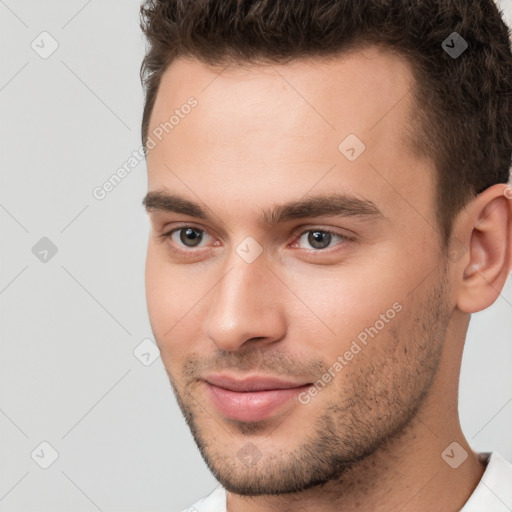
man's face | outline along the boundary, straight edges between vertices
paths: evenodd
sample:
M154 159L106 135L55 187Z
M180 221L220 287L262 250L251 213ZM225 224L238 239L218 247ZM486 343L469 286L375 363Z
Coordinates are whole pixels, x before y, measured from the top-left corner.
M285 65L213 69L195 60L175 60L163 77L150 122L149 135L157 145L148 154L149 192L173 195L198 205L194 212L184 200L163 200L161 195L149 200L151 225L146 271L148 309L153 332L180 406L209 467L226 489L241 494L265 494L298 491L338 477L354 462L365 458L402 431L424 401L436 372L451 311L433 207L435 194L433 165L411 151L405 141L410 130L412 73L404 60L371 48L329 61L298 61Z

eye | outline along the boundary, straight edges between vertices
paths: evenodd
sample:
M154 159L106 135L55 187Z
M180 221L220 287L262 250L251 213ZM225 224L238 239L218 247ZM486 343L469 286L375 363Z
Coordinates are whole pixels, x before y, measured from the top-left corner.
M170 239L173 244L180 248L184 247L187 248L192 248L201 247L206 244L202 243L210 236L203 230L190 226L183 226L161 235L163 238Z
M169 240L176 251L187 252L194 249L206 247L210 245L216 246L221 244L213 236L203 229L198 228L190 225L183 225L160 235L163 240ZM323 229L310 229L301 233L292 246L312 252L319 251L321 252L337 245L342 245L354 240L348 236ZM214 240L212 244L211 238Z
M329 248L332 242L340 241L344 242L349 240L349 238L343 235L332 232L331 231L315 229L316 230L309 230L303 233L298 240L298 245L300 248L307 249L321 250ZM304 247L303 244L309 244L309 247Z

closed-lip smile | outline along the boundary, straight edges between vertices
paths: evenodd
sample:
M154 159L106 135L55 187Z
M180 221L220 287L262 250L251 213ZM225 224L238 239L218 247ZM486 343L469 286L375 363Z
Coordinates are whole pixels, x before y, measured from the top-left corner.
M206 385L208 396L217 410L226 418L241 421L261 421L271 416L289 402L294 400L301 391L312 385L310 382L288 380L283 378L260 375L252 375L238 378L225 374L211 374L202 378Z

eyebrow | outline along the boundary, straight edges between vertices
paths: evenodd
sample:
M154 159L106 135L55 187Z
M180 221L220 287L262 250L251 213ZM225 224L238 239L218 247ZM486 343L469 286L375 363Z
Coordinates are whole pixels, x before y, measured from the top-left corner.
M273 225L291 220L311 217L330 216L355 217L373 219L386 219L384 215L372 201L347 194L332 193L303 198L280 205L267 210L261 210L261 220L263 224ZM175 194L158 191L148 192L142 203L148 213L154 211L164 211L178 213L206 220L212 220L212 218L200 204Z

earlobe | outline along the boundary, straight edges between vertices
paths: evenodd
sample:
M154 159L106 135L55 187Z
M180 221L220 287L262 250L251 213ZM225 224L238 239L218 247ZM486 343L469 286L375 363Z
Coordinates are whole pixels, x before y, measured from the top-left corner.
M512 266L512 203L509 192L511 188L504 184L499 184L488 188L469 203L461 214L456 224L457 228L458 238L467 241L467 254L457 263L456 272L460 277L457 278L457 307L467 313L474 313L485 309L494 303L501 292Z

